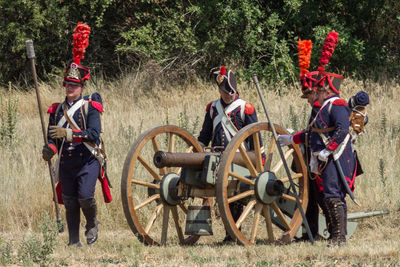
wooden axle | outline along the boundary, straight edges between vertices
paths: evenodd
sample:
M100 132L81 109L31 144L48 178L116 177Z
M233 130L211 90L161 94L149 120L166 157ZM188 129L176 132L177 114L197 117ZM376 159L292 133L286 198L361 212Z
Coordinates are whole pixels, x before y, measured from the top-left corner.
M201 169L206 156L212 155L220 157L221 153L215 152L209 152L187 153L176 153L160 151L157 151L154 155L153 159L154 163L157 168L172 167L179 167L197 169ZM245 162L240 153L241 152L236 152L233 162L238 165L246 167ZM247 152L250 159L254 165L256 164L255 155L254 151Z

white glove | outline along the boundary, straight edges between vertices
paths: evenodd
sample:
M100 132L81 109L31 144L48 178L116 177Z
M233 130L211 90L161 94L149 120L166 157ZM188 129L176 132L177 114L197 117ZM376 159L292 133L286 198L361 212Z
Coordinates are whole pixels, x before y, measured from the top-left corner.
M279 144L281 147L289 145L294 144L293 137L292 135L279 135L277 140Z
M327 149L323 149L323 150L319 152L318 157L319 160L325 162L327 162L329 157L332 153L333 152Z

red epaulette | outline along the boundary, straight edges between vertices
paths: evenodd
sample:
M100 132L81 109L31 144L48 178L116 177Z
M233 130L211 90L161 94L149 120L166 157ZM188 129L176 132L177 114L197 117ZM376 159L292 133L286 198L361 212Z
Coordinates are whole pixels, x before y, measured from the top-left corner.
M315 101L313 104L313 106L317 107L321 107L321 106L318 101Z
M47 113L52 114L53 112L54 114L57 108L60 103L53 103L49 108L47 111Z
M206 108L207 113L210 109L212 102L213 101L209 102Z
M254 106L250 103L246 102L245 107L245 114L250 115L252 115L255 111L255 110Z
M89 103L91 103L93 107L99 111L99 112L103 112L103 107L101 103L99 102L90 100Z
M331 104L339 106L347 106L347 104L346 100L342 99L337 99Z

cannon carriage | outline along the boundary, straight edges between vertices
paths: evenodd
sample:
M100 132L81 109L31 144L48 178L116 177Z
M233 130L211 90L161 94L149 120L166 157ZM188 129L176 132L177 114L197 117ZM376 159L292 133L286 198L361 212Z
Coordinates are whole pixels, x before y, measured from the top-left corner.
M268 123L259 122L247 126L238 132L223 151L212 148L204 150L194 136L182 128L170 125L155 127L143 133L133 144L125 160L121 183L121 194L124 213L131 229L141 242L151 245L174 243L190 245L198 241L201 236L213 234L211 214L215 203L225 229L238 244L251 245L258 243L289 242L296 235L303 221L288 175L282 167L283 163L278 153L275 141ZM308 200L307 170L299 146L292 145L284 149L284 157L291 166L290 171L301 206L305 210ZM229 205L239 205L241 208L236 222ZM275 124L275 129L278 134L287 134L286 130ZM254 149L250 150L246 148L249 140L253 141Z

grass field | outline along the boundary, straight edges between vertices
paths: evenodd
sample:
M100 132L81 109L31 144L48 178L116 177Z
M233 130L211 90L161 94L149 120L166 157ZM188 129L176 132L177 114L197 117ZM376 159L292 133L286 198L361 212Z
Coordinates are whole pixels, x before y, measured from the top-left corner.
M388 82L383 84L345 80L341 88L341 96L346 99L361 89L370 93L371 103L368 107L369 122L365 133L358 139L357 148L365 173L357 178L355 196L362 205L358 207L348 199L349 212L389 209L390 215L360 220L355 233L345 246L328 248L325 241L317 241L314 246L309 243L294 243L285 246L261 245L250 247L219 244L225 235L220 220L215 221L215 236L201 238L194 246L184 247L174 244L163 247L146 246L139 242L129 228L122 209L120 187L123 164L131 145L140 134L151 127L168 124L174 124L185 128L196 136L200 130L207 103L219 97L215 85L196 81L183 88L153 84L153 89L148 89L148 83L139 75L128 75L116 82L111 83L101 80L87 85L85 93L99 92L103 98L105 110L104 117L104 139L109 160L108 165L109 173L113 186L113 201L109 204L103 203L99 183L96 192L100 221L99 240L92 246L85 245L79 249L66 247L68 233L54 234L53 225L46 215L55 218L47 164L40 158L43 140L34 90L27 92L13 90L11 96L6 89L0 91L1 99L0 114L4 115L11 100L18 101L12 141L4 137L0 149L0 264L6 265L95 266L394 266L400 266L400 241L398 232L400 223L400 172L399 157L400 109L398 109L400 85ZM273 88L264 86L263 91L270 117L276 123L300 131L305 125L309 110L308 104L299 97L299 90L285 87ZM44 111L54 102L60 102L64 97L64 89L58 84L41 84L40 89ZM267 121L255 88L253 84L241 84L239 90L242 98L254 104L260 121ZM1 122L3 126L7 124L4 118Z

